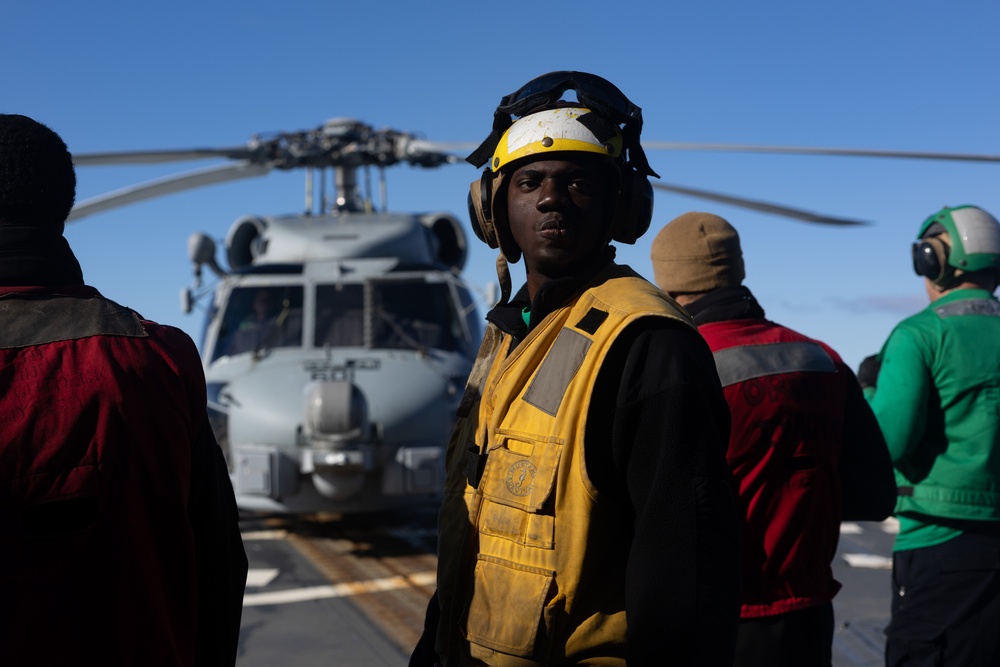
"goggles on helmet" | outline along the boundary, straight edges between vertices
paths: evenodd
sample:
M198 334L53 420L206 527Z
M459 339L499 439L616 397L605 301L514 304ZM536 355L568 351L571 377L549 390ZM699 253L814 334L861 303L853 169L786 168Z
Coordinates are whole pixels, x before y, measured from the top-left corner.
M575 90L579 105L612 122L623 126L621 132L625 147L628 153L630 166L642 174L657 176L648 163L639 141L642 125L641 108L634 104L614 85L601 77L589 73L572 71L558 71L542 75L533 79L516 91L503 97L494 114L493 130L486 139L466 160L477 167L481 167L489 161L505 132L512 126L514 117L520 118L556 105L567 90Z
M563 93L569 90L575 90L580 105L617 123L642 122L641 108L632 103L616 86L602 78L585 72L567 71L558 71L542 75L530 81L515 92L503 97L497 109L500 113L521 117L559 101Z

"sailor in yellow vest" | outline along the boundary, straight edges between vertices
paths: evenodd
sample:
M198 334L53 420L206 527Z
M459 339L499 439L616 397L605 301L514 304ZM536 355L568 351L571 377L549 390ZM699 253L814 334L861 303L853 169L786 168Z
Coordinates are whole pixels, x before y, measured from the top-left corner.
M470 210L477 236L502 252L497 262L503 298L487 317L489 324L459 412L459 420L448 447L445 496L440 514L438 589L429 606L425 631L411 658L410 666L658 665L731 666L739 608L739 552L737 512L725 458L730 422L711 352L683 309L628 267L616 264L611 240L632 244L649 226L652 206L651 171L640 146L641 112L612 83L582 72L555 72L537 78L503 100L494 117L493 133L468 160L478 166L490 163L471 191ZM527 283L511 298L507 263L524 256ZM566 90L575 90L577 102L559 102Z

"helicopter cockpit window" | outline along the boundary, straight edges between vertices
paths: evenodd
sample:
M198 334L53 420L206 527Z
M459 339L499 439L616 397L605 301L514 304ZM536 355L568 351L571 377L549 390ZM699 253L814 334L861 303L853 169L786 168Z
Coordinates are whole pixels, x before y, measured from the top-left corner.
M316 312L316 328L313 336L317 347L329 346L336 347L361 347L365 345L364 326L364 297L363 286L359 284L339 285L318 285L316 292L317 307Z
M373 324L375 348L414 349L429 348L452 351L459 350L462 338L460 326L455 314L449 287L446 283L429 283L421 281L376 282L373 293L374 320Z
M234 289L229 297L213 358L250 352L259 352L273 348L302 346L302 321L303 289L301 285L268 285L256 287L242 287Z

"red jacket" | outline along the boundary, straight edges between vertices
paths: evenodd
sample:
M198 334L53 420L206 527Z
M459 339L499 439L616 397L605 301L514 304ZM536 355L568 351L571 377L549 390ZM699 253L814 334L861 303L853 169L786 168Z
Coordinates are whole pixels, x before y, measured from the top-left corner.
M895 491L886 445L853 373L829 346L765 319L749 292L742 288L739 297L748 307L738 318L717 299L714 319L712 308L691 307L699 329L712 350L733 421L727 459L739 488L739 499L743 517L742 619L769 616L829 603L840 588L832 573L842 517L854 520L882 520L891 512Z
M195 346L184 332L148 321L82 285L54 288L0 287L0 592L0 664L189 665L234 664L247 563L238 528L238 516L224 461L207 424L204 374Z

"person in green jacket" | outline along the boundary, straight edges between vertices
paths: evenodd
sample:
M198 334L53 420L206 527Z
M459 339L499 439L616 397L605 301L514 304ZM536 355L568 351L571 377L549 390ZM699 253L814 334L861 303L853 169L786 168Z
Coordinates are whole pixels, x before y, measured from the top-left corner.
M924 221L912 249L914 270L924 281L931 305L896 325L879 354L863 361L858 376L885 436L896 472L898 495L895 513L901 526L894 546L892 617L886 632L886 666L922 665L1000 666L1000 389L1000 303L993 295L1000 279L1000 223L981 208L968 205L942 209Z

